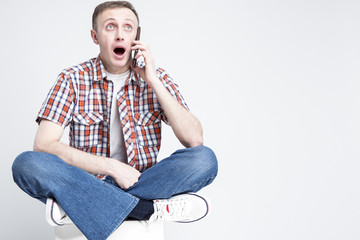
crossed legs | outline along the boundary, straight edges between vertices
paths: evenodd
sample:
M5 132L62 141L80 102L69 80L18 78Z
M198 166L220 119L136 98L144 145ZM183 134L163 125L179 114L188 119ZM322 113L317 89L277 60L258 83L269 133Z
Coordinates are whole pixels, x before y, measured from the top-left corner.
M88 239L106 239L128 216L137 205L140 200L166 199L178 194L188 192L196 192L213 181L217 173L217 162L215 154L209 148L202 146L179 150L144 172L135 185L125 191L119 188L115 182L110 178L106 181L102 181L85 171L67 164L55 155L39 152L24 152L17 157L13 164L13 174L14 180L23 191L45 203L48 197L55 198L72 220Z

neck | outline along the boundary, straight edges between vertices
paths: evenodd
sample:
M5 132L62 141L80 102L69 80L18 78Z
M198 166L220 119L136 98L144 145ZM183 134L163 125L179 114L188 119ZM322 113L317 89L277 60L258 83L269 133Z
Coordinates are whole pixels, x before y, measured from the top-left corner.
M112 66L108 63L101 57L102 62L106 71L112 74L121 74L126 72L130 70L130 61L127 62L124 66L120 67L114 67Z

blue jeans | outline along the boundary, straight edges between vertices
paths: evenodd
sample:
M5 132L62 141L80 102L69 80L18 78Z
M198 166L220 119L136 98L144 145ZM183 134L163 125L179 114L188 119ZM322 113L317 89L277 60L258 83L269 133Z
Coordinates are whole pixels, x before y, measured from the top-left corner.
M110 176L104 181L100 180L83 170L68 164L55 155L41 152L35 152L31 151L20 154L15 160L12 167L14 180L21 189L31 196L45 203L48 197L55 198L75 224L89 240L106 239L113 231L117 229L136 205L140 199L148 200L169 198L174 195L187 192L196 192L213 181L217 174L217 159L212 150L204 146L178 150L169 157L164 159L141 174L138 183L126 190L120 188Z

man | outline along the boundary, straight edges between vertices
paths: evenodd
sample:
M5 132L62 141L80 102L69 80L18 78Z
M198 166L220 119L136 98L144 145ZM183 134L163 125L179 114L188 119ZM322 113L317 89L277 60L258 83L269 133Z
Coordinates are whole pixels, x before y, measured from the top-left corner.
M135 39L139 25L139 19L136 11L130 3L123 1L111 1L96 6L93 16L92 40L101 47L99 56L79 65L66 69L61 73L42 106L37 118L39 126L34 143L34 151L22 153L15 160L13 166L14 181L29 195L45 203L48 198L54 198L70 218L88 239L105 239L127 218L142 220L164 220L184 222L196 221L207 215L209 206L206 199L190 192L196 192L213 181L217 173L217 161L213 152L208 148L203 146L202 129L200 122L190 113L187 106L176 85L166 71L160 68L156 69L153 58L148 45ZM157 155L160 148L161 134L161 120L170 125L176 136L186 148L177 151L157 164ZM70 124L70 147L60 142L64 128ZM131 66L131 51L139 50L134 59L142 58L146 66Z

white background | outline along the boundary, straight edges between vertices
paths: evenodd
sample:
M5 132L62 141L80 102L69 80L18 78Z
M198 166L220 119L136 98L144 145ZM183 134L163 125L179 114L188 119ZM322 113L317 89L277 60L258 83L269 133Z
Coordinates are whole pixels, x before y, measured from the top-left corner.
M261 0L233 1L229 0L197 1L193 0L173 1L158 0L151 1L137 0L132 2L139 13L142 30L142 40L150 44L158 66L164 67L178 83L192 111L201 121L204 128L205 144L214 149L219 160L219 175L213 184L202 191L213 201L212 214L201 222L190 224L166 223L166 239L171 240L196 239L238 239L251 240L274 239L278 240L299 239L360 239L359 175L360 137L360 81L360 29L360 1L332 0L273 1ZM1 143L0 182L1 186L0 211L0 239L26 239L47 240L52 238L52 229L46 222L44 205L23 193L12 181L11 170L12 161L21 151L30 150L37 127L34 120L43 100L57 76L63 69L97 56L99 51L90 38L91 18L93 8L102 1L88 0L34 1L0 1L0 53ZM180 147L169 128L165 128L160 159Z

